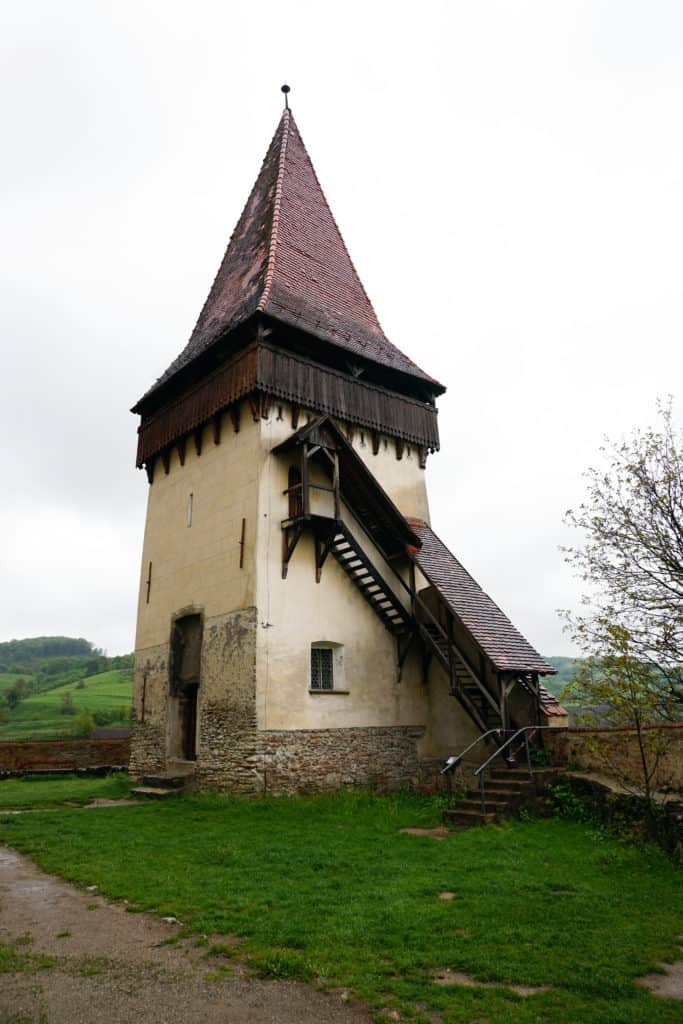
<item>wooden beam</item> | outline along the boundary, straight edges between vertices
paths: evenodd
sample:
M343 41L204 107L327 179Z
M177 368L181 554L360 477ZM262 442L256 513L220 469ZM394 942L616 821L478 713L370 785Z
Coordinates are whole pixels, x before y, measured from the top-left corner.
M373 430L371 433L372 445L372 449L373 455L377 455L379 451L381 437L378 431Z
M240 429L240 403L236 402L230 406L229 410L234 432L238 433Z
M201 456L202 449L203 433L203 425L195 429L193 433L195 448L197 457Z
M296 430L298 425L300 410L299 404L293 402L291 406L291 419L292 429Z
M177 446L180 465L184 466L185 462L186 450L186 436L184 436L177 441Z
M222 413L216 413L212 419L214 445L220 445L221 441Z
M282 530L283 542L283 551L282 578L287 579L288 565L298 542L303 532L303 524L297 523L292 527L288 527Z
M246 522L246 518L242 517L241 535L239 543L240 547L240 555L239 566L241 570L244 566L244 556L245 542Z
M154 473L156 461L156 456L153 456L145 462L145 469L149 485L153 484L154 477Z
M399 461L403 458L404 450L404 440L396 437L395 442L396 457Z
M171 452L169 448L162 450L161 457L165 475L168 475L170 471L170 462Z

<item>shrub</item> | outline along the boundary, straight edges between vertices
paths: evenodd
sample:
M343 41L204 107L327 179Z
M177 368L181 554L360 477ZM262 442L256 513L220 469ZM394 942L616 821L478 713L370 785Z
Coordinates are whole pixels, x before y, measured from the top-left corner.
M93 735L95 727L95 720L88 710L84 710L78 717L74 719L72 730L74 736L88 738Z

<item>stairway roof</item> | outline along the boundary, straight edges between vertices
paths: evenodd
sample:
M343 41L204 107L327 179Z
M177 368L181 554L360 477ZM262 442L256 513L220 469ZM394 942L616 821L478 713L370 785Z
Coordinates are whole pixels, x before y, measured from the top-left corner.
M212 346L216 341L259 312L332 344L354 356L399 371L428 384L439 394L445 388L423 371L387 339L346 248L290 110L284 111L254 186L234 232L210 292L187 345L145 396L150 395Z
M556 670L542 658L425 522L408 518L409 524L421 540L421 547L414 552L413 558L427 580L439 593L474 638L498 671L529 672L545 675L554 674Z

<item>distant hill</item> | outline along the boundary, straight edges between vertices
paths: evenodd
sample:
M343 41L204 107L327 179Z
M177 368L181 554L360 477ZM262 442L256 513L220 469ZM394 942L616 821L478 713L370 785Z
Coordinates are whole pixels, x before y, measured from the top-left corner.
M49 662L55 659L71 659L90 658L103 655L103 651L90 642L82 638L78 639L60 636L53 637L40 637L0 642L0 673L27 673L32 674L45 669Z
M53 737L69 735L74 725L72 719L85 709L91 713L97 726L126 725L129 719L132 690L133 654L108 658L91 641L66 637L39 637L0 643L0 739L39 737ZM69 711L64 712L62 701L66 692L71 692Z
M554 656L544 656L545 660L553 666L557 671L557 675L544 677L542 681L544 686L552 693L559 697L581 662L581 658Z

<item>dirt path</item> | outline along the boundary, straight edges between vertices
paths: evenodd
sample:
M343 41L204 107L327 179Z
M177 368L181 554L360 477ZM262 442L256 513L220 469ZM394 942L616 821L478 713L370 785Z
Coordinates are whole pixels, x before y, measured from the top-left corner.
M92 892L84 892L42 873L27 859L12 850L0 846L0 944L11 946L28 961L17 972L0 974L0 1024L92 1024L100 1021L114 1024L258 1024L366 1024L370 1016L361 1008L345 1002L338 994L327 994L300 983L264 981L249 978L238 964L231 975L215 977L225 958L206 955L207 948L187 939L171 944L162 944L177 935L180 927L146 914L132 914ZM32 970L42 955L57 960L54 966Z

